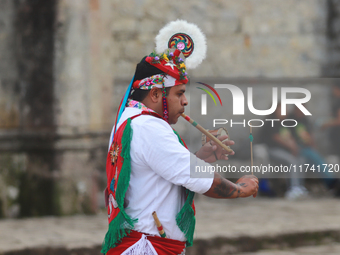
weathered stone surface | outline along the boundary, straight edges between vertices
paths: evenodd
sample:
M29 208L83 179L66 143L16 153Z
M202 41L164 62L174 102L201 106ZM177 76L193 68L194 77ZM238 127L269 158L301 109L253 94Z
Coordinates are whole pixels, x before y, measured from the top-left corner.
M108 137L113 121L113 95L114 53L113 40L110 32L112 16L108 1L86 1L1 1L0 30L0 53L7 61L6 65L0 64L0 159L9 158L8 163L0 165L0 174L3 187L1 187L0 209L2 217L29 216L80 213L94 213L98 208L97 197L105 185L103 180ZM14 159L18 153L27 159L19 167L16 184L7 180L6 170L13 169ZM16 199L13 193L18 193Z
M18 127L20 122L20 108L18 103L20 96L18 93L19 88L18 77L17 62L15 58L15 48L11 46L15 43L14 28L14 21L15 13L14 2L9 0L1 1L0 14L0 54L1 58L0 65L0 129L5 127L9 128Z
M118 47L129 49L129 45L126 43L133 29L133 39L141 43L139 48L134 52L135 58L125 55L120 55L119 60L128 58L132 63L136 63L140 57L150 53L150 46L159 29L168 21L178 18L185 19L198 25L207 36L208 50L208 57L199 68L190 72L192 76L201 77L209 76L222 77L314 77L321 75L326 51L325 39L327 20L327 6L325 1L312 0L307 2L292 1L261 1L240 0L242 1L190 1L180 2L176 1L166 2L142 1L137 4L142 8L131 9L131 1L126 1L120 4L118 8L114 9L114 18L113 23L116 28L128 26L125 31L120 31L119 37L115 35ZM132 76L129 67L125 73L117 72L117 78L127 78ZM120 16L125 10L129 10L130 18ZM131 24L137 21L137 31ZM304 48L295 48L299 44Z
M327 53L327 57L328 61L324 66L322 71L325 76L340 77L339 66L339 47L340 43L339 39L340 23L340 2L337 0L331 0L327 2L327 27L325 31L328 41Z
M332 242L340 242L340 224L338 215L339 207L338 200L326 198L320 199L313 199L293 202L280 199L266 199L256 198L229 200L217 200L200 196L195 200L197 219L194 246L186 251L188 255L223 254L251 251L270 249L277 251L284 249L299 254L310 254L305 252L312 248L301 248L292 250L292 247L307 245L313 246L321 254L328 254L321 252L334 249ZM76 254L82 249L83 254L94 254L95 249L99 253L101 243L107 230L107 216L105 212L94 216L79 216L34 218L19 220L0 220L0 254L60 254Z
M7 192L2 200L4 215L9 217L43 215L58 211L53 204L52 194L54 190L53 180L50 176L49 172L54 164L51 138L54 134L53 93L53 62L55 1L3 1L1 11L7 14L0 17L5 19L4 34L5 38L0 44L5 53L8 63L5 67L0 67L0 99L1 115L0 119L1 139L2 148L0 156L3 162L0 173L5 181L4 188ZM42 144L42 147L35 150L25 151L24 148L30 144ZM31 137L30 132L44 133L36 139ZM18 155L22 155L26 160L17 165Z
M335 255L340 253L340 244L338 243L331 243L327 245L314 246L310 245L310 246L296 248L294 249L288 248L284 248L280 250L274 249L276 248L265 250L261 250L257 252L237 253L240 255L299 255L316 254L331 255Z

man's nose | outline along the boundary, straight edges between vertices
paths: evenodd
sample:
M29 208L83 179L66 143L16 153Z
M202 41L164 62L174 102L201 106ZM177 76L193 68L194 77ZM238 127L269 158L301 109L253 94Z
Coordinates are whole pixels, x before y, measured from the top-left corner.
M183 93L183 99L182 103L184 106L188 105L188 102L186 97Z

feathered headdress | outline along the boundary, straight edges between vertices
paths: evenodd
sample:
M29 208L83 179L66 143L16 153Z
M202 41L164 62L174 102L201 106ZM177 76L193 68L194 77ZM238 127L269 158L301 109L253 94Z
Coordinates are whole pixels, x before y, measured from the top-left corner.
M177 20L169 23L161 29L155 39L156 45L156 52L161 53L169 49L175 48L181 51L186 59L186 65L188 69L193 69L197 67L203 60L206 56L206 50L207 48L205 35L203 33L195 24L189 23L184 20Z
M155 39L156 45L156 51L145 57L137 66L135 74L120 104L116 120L116 126L119 121L121 115L125 108L126 103L133 89L141 89L148 90L155 86L161 88L169 87L187 83L188 81L186 69L192 69L197 67L203 60L206 56L206 39L204 34L196 25L183 20L177 20L169 23L161 29ZM167 108L166 95L163 99L165 107ZM164 119L167 120L167 114L164 114ZM167 109L163 109L163 113L167 113Z

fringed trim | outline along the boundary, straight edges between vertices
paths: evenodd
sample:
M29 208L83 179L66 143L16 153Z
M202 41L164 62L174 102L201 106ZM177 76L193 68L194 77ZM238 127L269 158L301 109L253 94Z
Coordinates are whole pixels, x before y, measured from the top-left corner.
M193 245L193 238L195 227L195 222L196 222L194 209L193 209L192 205L195 193L191 191L186 189L186 192L187 198L184 205L179 212L176 217L176 222L179 228L184 234L187 239L186 243L187 247L189 247ZM177 136L180 143L184 146L185 146L184 142L181 138L177 132L177 131L173 130L174 132Z
M130 222L127 223L131 224L132 222L131 218L127 215L124 209L124 201L125 195L129 185L130 180L131 168L131 164L130 149L133 132L131 126L131 120L130 117L127 121L126 126L125 126L121 142L122 147L121 156L123 158L124 158L123 164L119 175L118 180L116 192L116 200L118 204L118 206L120 210L128 221Z
M124 202L125 194L128 188L130 179L131 168L130 147L132 136L131 119L128 119L124 130L121 142L122 146L121 156L124 160L119 176L117 185L116 194L116 200L120 211L116 217L110 222L108 232L107 232L103 243L101 252L106 254L110 248L114 248L121 240L121 239L129 234L137 221L137 219L133 219L128 215L126 213L124 209Z
M133 224L136 221L132 221L133 223L127 229L127 221L123 213L119 212L117 216L110 222L108 230L105 236L104 243L103 241L102 248L101 253L102 253L106 254L110 249L116 247L120 240L125 237L129 235L133 227Z
M176 222L179 228L184 234L187 239L186 243L187 247L189 247L193 245L193 237L195 229L195 225L196 221L194 213L194 209L192 208L192 204L195 193L189 190L185 190L187 191L187 197L186 201L184 205L176 217Z

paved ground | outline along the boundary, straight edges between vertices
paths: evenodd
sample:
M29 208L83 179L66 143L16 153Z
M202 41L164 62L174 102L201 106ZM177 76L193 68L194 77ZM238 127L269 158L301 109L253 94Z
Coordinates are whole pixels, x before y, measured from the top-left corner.
M338 243L331 243L327 245L313 246L309 246L301 247L293 249L279 250L265 250L252 253L240 253L237 255L317 255L339 255L340 253L340 244Z
M340 230L340 200L332 199L326 199L298 201L289 201L282 199L254 199L250 198L235 200L219 200L200 197L201 199L197 201L197 229L196 238L210 238L218 236L230 237L247 236L255 237L269 234L274 235L294 232L298 232L322 230Z
M326 231L340 231L340 200L334 199L310 199L302 201L289 201L281 199L275 199L251 198L235 200L219 200L211 199L201 196L196 200L197 222L195 240L211 240L218 237L235 240L242 237L259 238L266 238L276 236L300 233L310 233ZM103 213L95 216L51 217L16 220L0 220L0 254L15 250L40 247L64 247L69 249L89 247L94 247L100 245L107 229L107 216ZM287 248L283 251L279 251L277 246L275 251L266 250L253 253L240 253L244 255L263 254L276 254L280 255L293 254L340 254L340 244L332 241L325 245L295 248ZM227 254L217 252L213 254ZM201 254L196 252L191 254Z

